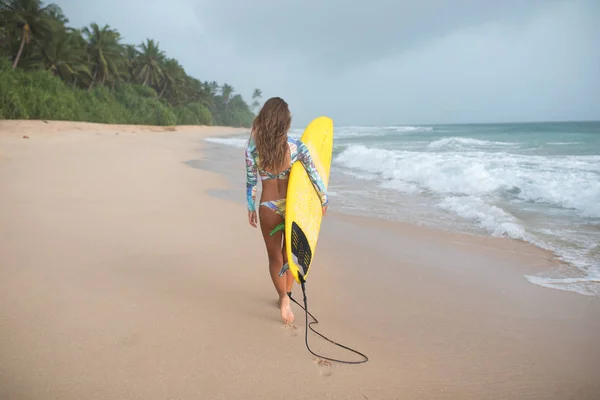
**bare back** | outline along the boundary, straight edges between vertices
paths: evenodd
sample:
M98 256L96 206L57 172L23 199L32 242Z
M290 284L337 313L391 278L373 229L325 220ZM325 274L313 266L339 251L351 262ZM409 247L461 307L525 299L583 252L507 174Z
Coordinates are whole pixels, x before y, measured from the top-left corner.
M279 199L286 198L287 194L287 188L289 179L289 175L287 175L283 178L279 178L269 179L262 180L262 185L261 202L266 201L270 201ZM273 175L277 175L283 172L290 167L291 159L291 153L288 145L288 150L286 154L285 161L281 164L285 167L278 171L267 171Z

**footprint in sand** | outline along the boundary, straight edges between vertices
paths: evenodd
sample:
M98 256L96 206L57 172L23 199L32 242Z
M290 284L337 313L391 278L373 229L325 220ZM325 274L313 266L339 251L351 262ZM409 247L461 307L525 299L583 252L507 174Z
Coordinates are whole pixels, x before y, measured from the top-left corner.
M332 370L332 365L329 361L321 359L315 359L315 363L317 364L319 371L320 375L326 377L331 376L333 371Z
M292 324L284 324L283 328L285 331L285 335L288 337L294 337L298 335L297 329L298 329L296 325Z

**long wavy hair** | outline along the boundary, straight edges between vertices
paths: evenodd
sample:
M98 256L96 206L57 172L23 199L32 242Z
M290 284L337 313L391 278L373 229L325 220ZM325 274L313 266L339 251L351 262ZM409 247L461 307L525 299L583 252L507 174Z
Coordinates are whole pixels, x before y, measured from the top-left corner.
M289 110L288 105L284 100L278 97L274 97L267 100L253 122L252 128L257 151L259 155L259 161L261 169L268 171L272 173L280 171L286 160L287 152L288 148L287 143L287 137L288 131L291 125L291 114Z

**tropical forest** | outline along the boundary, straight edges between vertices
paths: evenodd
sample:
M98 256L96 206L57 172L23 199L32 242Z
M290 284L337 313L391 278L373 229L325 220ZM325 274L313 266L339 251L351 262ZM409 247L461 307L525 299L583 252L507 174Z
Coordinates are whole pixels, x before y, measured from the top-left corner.
M124 43L118 30L106 24L93 23L83 27L72 27L58 5L40 0L0 0L0 119L27 119L80 121L117 124L171 125L217 125L241 127L250 127L261 97L261 91L255 88L250 105L228 84L202 80L187 74L182 65L159 46L159 42L150 38L139 44Z

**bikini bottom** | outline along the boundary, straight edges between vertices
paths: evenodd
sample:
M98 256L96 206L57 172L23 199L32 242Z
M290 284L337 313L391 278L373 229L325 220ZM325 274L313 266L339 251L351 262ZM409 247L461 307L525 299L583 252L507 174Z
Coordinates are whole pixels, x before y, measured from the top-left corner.
M285 218L286 202L286 198L269 201L265 201L260 203L261 206L265 206L273 211L283 218ZM270 232L270 236L273 236L277 232L284 229L285 225L285 220L279 224ZM286 271L290 268L287 262L282 267L279 273L279 276L282 277Z
M286 201L285 197L284 199L279 199L271 201L265 201L260 203L261 206L265 206L272 210L282 217L285 217Z

